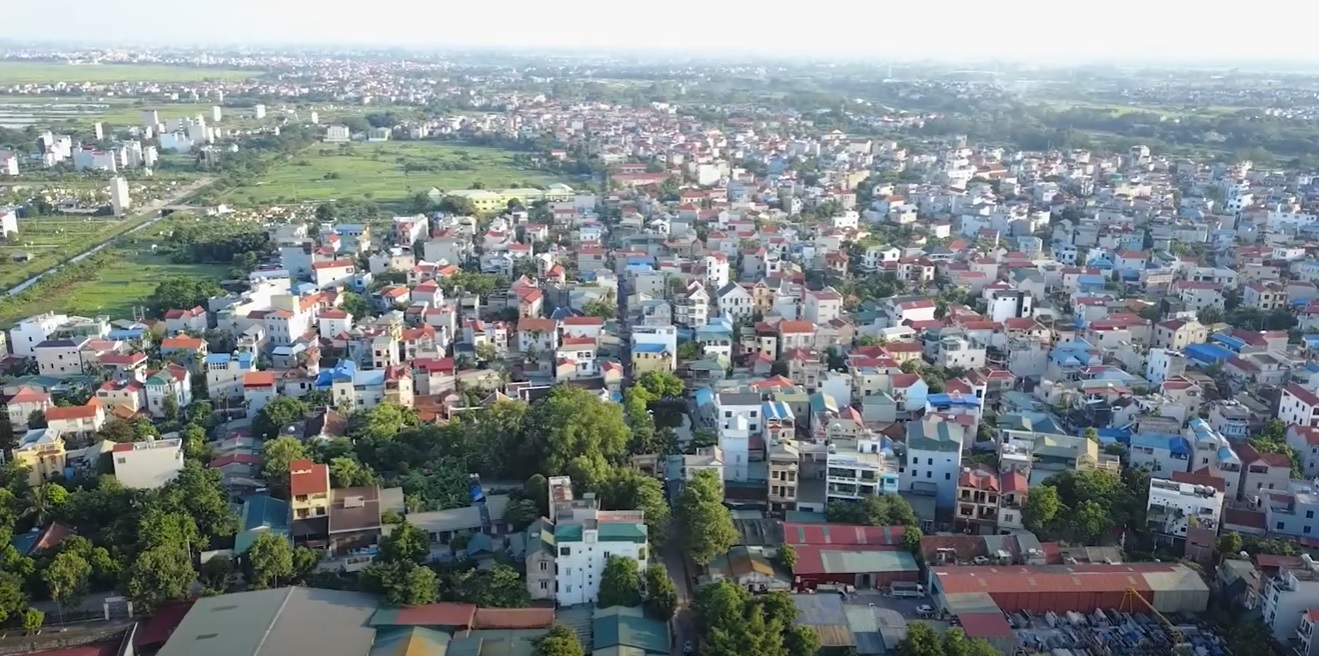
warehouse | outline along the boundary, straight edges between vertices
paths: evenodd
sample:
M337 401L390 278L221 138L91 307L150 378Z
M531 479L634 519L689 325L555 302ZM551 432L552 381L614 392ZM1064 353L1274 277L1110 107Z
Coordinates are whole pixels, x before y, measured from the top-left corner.
M930 569L930 590L941 610L956 614L968 612L971 601L980 600L975 610L982 611L986 601L992 600L999 610L1009 612L1028 611L1034 613L1075 611L1084 613L1100 609L1122 609L1129 590L1134 591L1163 613L1203 612L1208 604L1209 588L1194 570L1178 563L1133 563L1110 565L1063 565L991 567L979 566L937 567ZM1143 604L1128 602L1125 607L1136 612L1144 612Z
M837 584L850 585L860 588L885 588L898 581L915 582L920 581L920 570L913 556L905 551L881 547L800 545L796 547L797 560L793 567L794 583L798 589L812 589L821 584Z

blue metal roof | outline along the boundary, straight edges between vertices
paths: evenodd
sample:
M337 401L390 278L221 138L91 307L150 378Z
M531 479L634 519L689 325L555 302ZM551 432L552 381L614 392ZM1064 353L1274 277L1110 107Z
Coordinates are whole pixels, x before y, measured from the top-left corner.
M774 420L795 419L790 407L786 403L780 402L767 402L762 405L762 411L766 420Z
M1188 346L1182 350L1188 357L1201 362L1210 364L1229 359L1235 354L1219 345L1207 344L1194 344Z
M705 406L713 402L714 398L714 391L709 388L702 388L695 391L694 396L695 402L697 407Z
M1239 352L1247 345L1245 341L1234 336L1219 333L1211 336L1210 341L1220 344L1235 352Z
M667 348L665 345L656 343L641 343L633 346L632 350L636 352L656 354L665 352Z

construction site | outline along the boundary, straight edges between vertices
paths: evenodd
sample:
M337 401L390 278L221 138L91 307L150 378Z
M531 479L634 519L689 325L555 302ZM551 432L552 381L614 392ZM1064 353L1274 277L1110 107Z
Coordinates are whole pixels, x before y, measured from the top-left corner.
M1025 612L1007 614L1007 619L1018 641L1017 654L1025 655L1072 656L1164 656L1171 654L1183 654L1201 656L1227 656L1231 653L1224 638L1211 626L1191 615L1170 618L1157 613L1108 610L1086 614L1071 612L1060 615L1050 612L1038 616Z

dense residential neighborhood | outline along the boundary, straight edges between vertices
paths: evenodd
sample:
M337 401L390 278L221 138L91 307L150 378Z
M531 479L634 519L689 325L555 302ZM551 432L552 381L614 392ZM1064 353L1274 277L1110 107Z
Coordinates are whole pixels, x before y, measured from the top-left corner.
M1272 161L1186 155L1147 145L1028 148L938 129L948 112L857 107L835 128L828 112L743 103L611 102L520 91L518 73L429 83L430 65L271 60L304 71L278 80L178 83L167 93L216 106L210 117L162 119L154 109L95 148L53 130L37 130L29 153L3 153L0 179L15 205L0 210L0 239L23 240L41 215L25 183L105 174L114 219L140 224L94 245L11 288L8 310L124 256L153 257L147 295L125 312L81 313L52 302L6 326L0 516L9 548L0 560L0 652L58 655L629 656L696 655L1319 654L1319 517L1319 177ZM528 183L486 186L469 161L470 187L432 187L424 166L398 199L279 197L227 206L264 166L310 167L368 145L431 142L513 150ZM200 165L219 191L134 211L125 176L151 176L158 167ZM294 108L297 96L315 94L365 107L375 95L402 106L462 100L461 109L360 118ZM138 81L75 89L2 83L0 91L159 94ZM255 67L249 57L179 61L165 54L131 64ZM238 128L222 129L224 93L250 99ZM224 267L212 279L170 274L164 263Z

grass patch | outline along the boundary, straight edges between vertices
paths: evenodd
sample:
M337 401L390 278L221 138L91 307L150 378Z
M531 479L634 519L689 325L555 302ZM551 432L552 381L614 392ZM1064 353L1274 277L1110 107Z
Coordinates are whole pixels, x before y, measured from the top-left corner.
M164 257L140 251L116 251L107 264L101 267L95 279L71 283L42 293L21 303L7 303L0 307L0 325L8 325L32 315L48 311L87 316L107 315L114 319L132 318L133 308L153 293L157 284L169 278L222 279L229 269L224 265L198 264L174 264Z
M1087 109L1107 112L1115 116L1136 113L1154 113L1175 118L1191 116L1223 116L1246 110L1246 107L1221 106L1169 106L1103 103L1078 100L1049 100L1041 103L1050 110L1063 111L1074 109Z
M0 244L0 290L9 288L20 283L34 275L64 262L94 245L139 224L138 220L109 217L70 216L49 216L19 219L19 235L10 242ZM33 257L29 261L18 263L12 262L11 255L22 252L30 253Z
M262 72L242 70L181 67L177 66L108 64L99 65L85 64L79 65L50 62L0 61L0 84L82 83L149 82L192 82L208 80L241 80L259 76Z
M314 146L304 153L275 167L253 185L231 190L224 195L226 202L252 204L305 201L324 201L348 198L365 199L380 203L400 202L434 187L444 191L469 188L476 182L493 189L533 185L541 186L563 180L545 172L524 168L514 160L512 152L495 148L424 142L389 141L372 143L355 143L345 148L332 144ZM430 166L435 170L418 170Z

